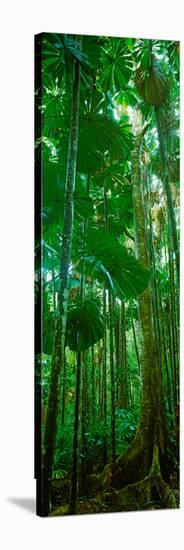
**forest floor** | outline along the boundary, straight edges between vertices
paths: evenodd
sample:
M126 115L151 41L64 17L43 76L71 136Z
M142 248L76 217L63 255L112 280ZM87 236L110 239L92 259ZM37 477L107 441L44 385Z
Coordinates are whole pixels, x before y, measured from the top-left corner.
M142 480L128 485L118 490L111 486L95 490L95 483L94 486L94 492L89 496L78 497L77 514L92 514L101 513L155 510L179 508L179 479L170 480L170 485L164 481L162 477L158 466L156 452L149 475ZM54 480L52 487L52 510L49 515L54 516L69 515L70 480ZM99 476L93 476L93 481L99 481Z
M132 502L132 498L128 499L128 493L127 488L126 486L127 498L127 502L125 498L123 503L121 500L121 490L117 491L113 489L107 492L105 491L97 493L96 496L91 498L87 497L83 497L79 498L78 503L78 515L86 514L109 513L120 512L137 511L156 510L165 509L169 509L173 508L172 504L167 503L162 501L159 494L155 495L155 499L148 501L142 502L141 505L139 501L133 500ZM63 503L61 506L57 507L50 512L49 516L56 516L69 515L69 504ZM174 507L179 509L179 490L170 490L174 496L176 504Z

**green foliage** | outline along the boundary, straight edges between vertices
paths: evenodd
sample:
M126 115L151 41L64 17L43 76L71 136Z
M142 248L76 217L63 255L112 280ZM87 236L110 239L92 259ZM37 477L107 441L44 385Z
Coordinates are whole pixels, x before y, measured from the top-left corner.
M72 62L74 59L78 60L82 67L84 71L88 72L92 72L92 68L89 62L87 55L81 51L80 45L80 41L75 37L71 35L63 34L45 33L42 55L43 62L43 66L46 71L49 70L50 75L56 75L62 78L64 75L68 79L72 66Z
M177 298L175 258L170 241L170 224L162 182L163 175L153 107L159 107L168 160L168 166L172 188L174 208L178 209L179 169L179 82L178 43L171 41L85 36L81 38L76 36L45 33L42 45L42 95L36 89L36 112L42 115L42 125L36 124L36 160L42 163L42 234L35 249L36 308L42 307L42 354L37 355L35 372L37 403L42 392L43 414L42 428L44 433L50 385L55 320L58 314L58 295L61 285L60 275L69 133L72 93L73 66L79 61L81 71L77 167L75 190L72 198L73 212L73 227L70 263L68 267L68 286L65 290L68 297L65 348L65 366L61 365L58 426L52 474L53 480L71 479L76 394L77 352L81 352L81 378L78 441L78 482L82 480L84 463L88 474L102 472L104 465L112 462L112 380L110 362L113 358L115 405L115 439L116 459L122 454L135 437L141 411L141 397L143 381L138 298L149 285L156 329L159 336L156 348L163 377L163 392L172 453L177 456L176 420L173 412L176 399L177 359ZM136 118L141 112L143 121L150 119L141 154L143 198L145 206L145 237L149 251L150 269L145 269L135 257L135 236L131 164ZM112 300L112 312L109 311L109 290ZM155 202L157 206L157 219L153 218ZM106 413L103 407L106 388ZM110 320L113 333L110 338Z
M63 224L64 206L65 175L66 169L63 170L62 163L56 162L58 163L45 163L43 167L43 174L45 185L45 190L43 200L43 208L44 224L51 225L54 223L59 224ZM79 175L78 177L74 199L74 206L77 219L85 218L86 219L92 216L94 212L92 200L87 193L85 189L84 182Z
M127 84L132 74L133 65L132 58L130 51L126 43L121 39L115 38L107 39L102 51L102 55L103 71L100 77L100 84L105 91L109 91L114 92L123 89Z
M159 65L158 62L154 61L149 69L145 70L141 67L137 69L136 74L136 79L135 79L138 90L140 94L148 105L161 106L166 99L167 90L168 90L167 82Z
M86 272L90 272L93 277L103 281L107 286L121 298L127 297L125 298L135 297L145 289L148 283L150 275L149 271L143 268L133 255L128 254L126 248L122 246L113 234L107 234L105 231L89 229L83 239L83 242L85 246L84 261L84 267ZM81 249L81 254L82 256L83 249Z
M90 112L82 117L79 130L78 155L78 171L86 173L92 173L103 166L104 162L104 155L108 150L112 158L116 158L120 156L120 151L123 151L123 148L126 144L126 151L131 139L127 126L118 124L118 122L108 117L107 115L90 111Z
M88 297L84 299L77 298L76 302L69 305L68 313L67 318L66 341L71 350L77 351L82 351L87 349L94 344L103 337L104 333L104 321L101 309L101 305L99 300L95 299L95 301Z
M163 55L160 56L160 43L156 41L149 40L145 41L142 40L135 46L134 50L137 66L135 77L135 82L138 90L140 94L143 98L146 104L155 106L160 107L165 102L168 91L168 83L164 68L163 59Z
M104 447L106 444L107 454L107 458L110 459L111 446L110 433L110 424L111 420L109 413L107 422L106 431L103 420L96 422L91 422L88 426L89 430L85 434L87 469L89 473L101 471L103 468L103 459ZM62 478L67 478L70 473L71 467L72 441L72 404L67 410L67 417L66 426L60 427L57 442L55 456L55 465L53 471L53 478L64 479ZM116 442L117 456L122 454L122 453L133 439L137 428L138 422L139 411L135 409L136 410L131 411L123 409L116 409ZM79 453L79 463L83 457L81 450Z
M54 248L50 246L43 240L42 239L41 243L37 244L35 250L35 268L37 271L37 267L40 267L40 253L41 255L42 265L42 269L46 270L44 271L49 271L57 267L58 267L59 261L59 254Z
M137 410L132 410L132 411L125 409L117 409L116 411L117 425L117 453L120 454L122 453L122 448L125 448L130 441L134 438L137 428L139 415Z

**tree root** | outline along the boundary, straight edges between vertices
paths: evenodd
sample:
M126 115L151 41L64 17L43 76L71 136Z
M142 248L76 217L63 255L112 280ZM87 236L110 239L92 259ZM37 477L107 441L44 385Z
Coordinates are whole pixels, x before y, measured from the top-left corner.
M161 509L173 509L179 507L179 492L171 487L163 480L160 467L158 446L156 443L153 448L152 459L149 474L145 476L140 480L129 483L121 489L114 487L111 473L111 469L108 464L103 472L97 476L89 476L90 480L89 494L83 497L79 497L77 509L79 514L90 514L106 512L112 512ZM69 515L69 508L66 504L52 511L49 515ZM133 453L132 458L137 457ZM142 455L140 451L139 457ZM136 467L135 474L136 476Z
M114 489L106 494L105 499L112 507L119 511L128 510L134 510L162 508L177 508L176 492L171 489L163 479L161 474L159 460L159 453L158 446L155 444L153 452L153 459L149 475L145 477L142 480L129 484L122 489L118 490Z
M125 452L117 459L113 476L112 486L118 489L125 487L129 484L135 483L144 479L148 474L152 465L155 444L157 445L160 453L159 457L161 468L164 473L164 480L169 481L174 465L173 458L171 461L171 456L168 452L167 445L161 441L161 436L153 437L153 434L144 433L143 429L139 428L134 439Z
M141 480L128 484L120 490L109 486L107 491L109 479L107 466L106 469L106 475L103 481L107 483L106 489L102 491L103 485L95 498L89 499L90 504L95 507L96 512L103 511L113 512L128 511L145 510L178 508L178 498L177 491L172 490L169 486L163 479L161 473L159 459L159 452L157 444L155 444L153 450L153 456L149 474ZM105 511L104 505L107 507Z

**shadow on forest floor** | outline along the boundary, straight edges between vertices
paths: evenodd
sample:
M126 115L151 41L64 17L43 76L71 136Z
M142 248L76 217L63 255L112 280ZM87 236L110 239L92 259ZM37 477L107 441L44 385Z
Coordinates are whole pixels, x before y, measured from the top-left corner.
M36 502L34 498L9 497L7 500L12 504L18 506L31 513L34 514L36 513Z

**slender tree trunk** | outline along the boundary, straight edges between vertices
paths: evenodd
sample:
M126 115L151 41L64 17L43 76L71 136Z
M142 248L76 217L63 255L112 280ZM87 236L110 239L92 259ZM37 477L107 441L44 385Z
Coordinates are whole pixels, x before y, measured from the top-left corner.
M118 406L119 387L120 379L119 367L120 365L120 348L119 341L120 329L119 325L120 323L120 319L118 318L115 323L114 328L114 332L115 352L115 397L116 405Z
M117 405L120 409L122 407L122 403L123 381L122 383L123 377L123 344L122 325L122 305L120 305L120 311L118 327L119 331L118 340L119 349L118 358L119 360L117 372L117 378L116 382L117 386L116 399Z
M86 433L88 429L88 351L86 350L81 354L82 371L81 375L82 379L82 392L81 415L81 457L80 480L80 489L83 495L85 494L86 486L87 464L87 450ZM80 295L83 300L85 298L86 290L86 280L85 273L83 268L81 276ZM82 224L82 230L83 236L85 236L89 220L85 219ZM90 178L88 173L86 180L86 190L88 197L89 195Z
M155 113L157 125L158 136L160 149L160 153L162 165L162 171L163 175L162 176L164 188L167 200L168 209L169 217L171 225L172 237L174 252L175 250L176 267L178 282L179 285L179 250L178 239L177 235L176 222L171 192L169 175L167 150L163 134L161 116L159 107L155 107Z
M93 422L95 422L96 412L96 406L95 387L96 383L95 370L95 365L94 348L94 344L91 349L91 391L92 395L91 396L92 402L91 407Z
M63 377L62 383L63 381L62 388L62 408L61 421L62 425L64 425L65 417L65 409L66 391L66 353L64 349L64 355L63 372Z
M81 466L80 470L81 470L80 492L82 495L86 494L86 487L87 465L87 448L86 433L88 430L88 349L82 353L82 393L81 416Z
M172 251L169 244L169 272L171 285L170 302L170 319L169 319L171 331L172 346L173 364L173 370L174 392L174 398L175 408L178 403L179 398L178 377L178 364L179 360L177 350L178 332L177 328L176 315L175 290L174 279Z
M104 387L103 391L104 399L104 427L105 431L104 448L104 464L106 464L107 458L107 315L106 317L107 311L106 294L106 290L104 286L103 303L103 310L105 322L105 327L103 345L103 383ZM107 200L106 187L106 183L105 181L104 188L104 223L105 229L107 232L108 228L108 221Z
M113 348L114 350L113 333L113 318L112 320L113 312L113 308L111 292L109 289L108 294L109 318L109 346L110 368L111 390L111 452L112 468L112 472L114 475L115 467L115 452L116 442L115 421L115 390L114 367L114 355ZM104 184L104 211L105 225L105 229L108 233L109 229L108 210L107 198L106 185L106 181Z
M53 300L53 308L55 312L56 310L56 290L55 285L56 287L55 282L55 272L53 268L52 273L52 281L53 285L52 283Z
M98 416L99 422L102 418L102 351L100 342L98 342Z
M114 354L113 349L114 351L113 332L113 324L112 320L113 316L113 308L111 292L109 291L108 295L109 307L109 345L110 363L110 367L111 389L111 441L112 473L113 474L115 470L115 449L116 445L115 436L115 388L114 367Z
M150 186L149 180L148 182L149 176L146 170L145 177L145 181L147 193L147 216L149 231L149 262L152 267L152 302L153 320L155 337L156 351L156 356L157 360L158 368L160 372L160 376L162 377L162 344L160 323L160 319L158 301L158 293L156 271L155 250L153 242L153 232L151 212Z
M136 334L134 322L132 312L131 315L131 319L132 329L134 341L135 350L136 354L138 369L139 377L141 373L141 371L140 360L138 347Z
M162 122L161 115L161 108L157 106L154 107L156 120L158 137L159 142L160 154L162 166L162 178L165 194L167 199L167 203L169 218L171 224L171 228L172 236L173 246L175 253L176 267L178 283L179 284L180 269L179 266L179 248L177 234L176 222L174 210L170 185L170 180L168 158L167 146L163 132ZM148 47L149 63L150 69L152 65L152 42L150 39L148 42Z
M104 448L103 459L104 465L106 464L107 460L107 341L106 314L106 290L104 287L103 296L103 311L105 323L104 331L103 346L103 408L104 430Z
M127 368L126 347L126 329L125 308L125 304L122 300L121 305L120 323L121 327L121 336L120 343L122 351L121 355L120 376L120 397L119 404L120 402L120 407L125 408L129 407L128 406L128 389Z
M77 358L76 381L76 388L75 405L74 428L73 452L72 459L72 468L71 487L71 491L69 509L69 514L73 515L77 514L77 510L78 488L78 442L79 422L80 400L81 376L81 353L79 350L77 353Z
M173 414L173 398L171 382L171 376L169 371L169 367L167 353L166 343L165 330L163 312L161 295L159 297L160 314L161 320L162 339L163 343L163 352L164 362L166 374L166 397L168 401L168 406L170 415L171 414Z
M166 316L167 340L169 352L170 364L171 376L172 380L172 384L174 400L174 405L176 404L175 400L176 392L175 384L174 369L174 357L173 342L171 326L170 317L169 317L168 316L168 309L167 307ZM168 301L169 311L169 316L170 316L170 304Z
M48 404L44 443L43 466L41 484L41 491L42 497L40 515L47 516L49 512L50 491L51 487L52 470L54 458L54 452L57 429L58 411L59 404L60 384L64 353L66 324L67 318L68 284L69 270L73 227L74 205L74 196L76 173L78 138L79 105L80 85L80 66L78 61L74 59L73 80L73 88L71 110L71 117L68 154L64 208L64 221L62 241L62 246L59 277L60 281L60 285L58 297L58 313L55 326L54 342L53 349L50 390Z
M87 467L86 460L87 453L86 440L87 418L87 386L88 382L87 361L86 351L82 352L78 350L77 368L76 387L76 397L75 412L74 427L73 450L72 475L71 482L71 493L69 509L71 514L77 514L77 505L79 485L78 478L78 472L79 468L78 461L79 460L78 453L78 448L79 442L78 442L80 402L80 391L81 377L82 379L82 393L81 416L81 455L82 453L81 462L81 480L80 489L85 493L86 477L86 471ZM80 296L82 300L85 298L85 278L84 267L82 270L80 284ZM82 224L82 232L85 236L87 225L87 219ZM88 174L86 185L87 189L87 193L89 193L89 176ZM75 418L77 414L79 418Z

